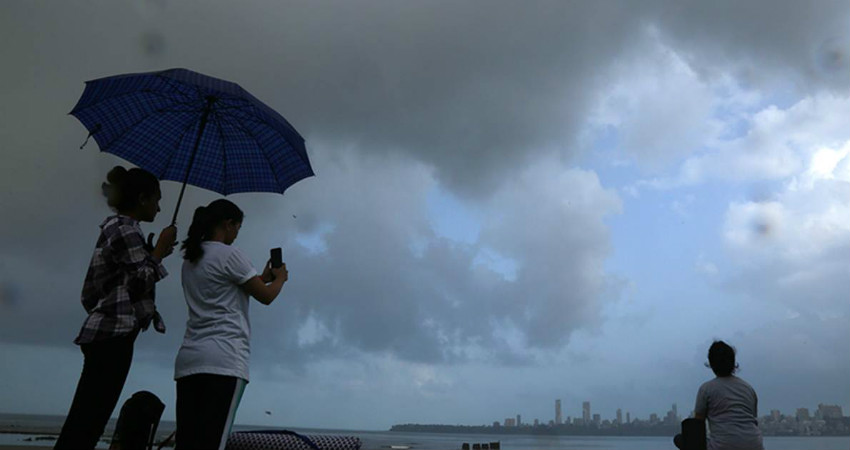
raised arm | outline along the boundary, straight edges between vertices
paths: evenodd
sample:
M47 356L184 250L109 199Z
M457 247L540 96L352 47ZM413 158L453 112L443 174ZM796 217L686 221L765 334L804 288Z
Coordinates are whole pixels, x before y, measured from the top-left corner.
M253 277L243 284L241 286L247 293L265 305L270 305L276 298L279 294L283 285L288 279L288 272L284 263L280 268L271 268L268 262L262 276Z

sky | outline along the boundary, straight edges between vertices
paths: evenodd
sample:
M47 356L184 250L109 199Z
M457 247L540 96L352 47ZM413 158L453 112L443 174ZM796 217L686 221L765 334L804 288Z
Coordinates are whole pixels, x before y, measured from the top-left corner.
M299 182L282 195L264 193L229 195L247 214L236 244L261 267L271 247L283 246L290 279L273 305L251 304L252 339L251 378L237 415L240 424L382 430L398 423L487 424L520 414L525 421L554 419L554 399L561 399L565 416L579 416L583 400L608 420L619 408L637 418L666 413L674 402L685 415L692 409L698 385L714 376L703 364L711 341L721 338L738 348L739 375L755 387L761 414L834 403L850 414L850 41L850 5L845 1L506 1L208 2L167 0L60 2L12 0L0 3L0 153L0 362L0 413L66 414L82 367L82 355L73 341L84 318L79 293L103 217L111 214L98 190L111 166L129 164L84 142L87 132L69 113L88 80L116 74L183 67L238 83L287 118L304 137L316 176ZM173 363L188 317L179 278L182 259L176 252L163 263L171 275L157 285L157 302L169 331L141 333L122 400L144 388L166 402L165 419L174 418ZM178 218L179 238L184 238L194 208L221 196L190 186ZM180 186L165 180L161 215L143 230L157 232L169 222Z

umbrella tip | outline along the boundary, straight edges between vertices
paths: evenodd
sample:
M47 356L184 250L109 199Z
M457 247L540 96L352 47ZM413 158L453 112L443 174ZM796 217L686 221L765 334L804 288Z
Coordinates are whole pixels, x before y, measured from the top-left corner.
M86 146L89 140L89 138L91 138L93 134L101 130L101 124L97 122L88 134L85 140L81 146L78 148L82 149Z

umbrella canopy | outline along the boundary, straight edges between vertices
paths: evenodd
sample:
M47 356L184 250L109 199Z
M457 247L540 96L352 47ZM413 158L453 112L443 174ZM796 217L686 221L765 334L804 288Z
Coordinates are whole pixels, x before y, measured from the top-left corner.
M102 151L114 154L150 172L162 180L184 182L172 222L176 221L177 212L187 183L225 195L242 192L283 192L291 185L314 174L308 158L303 138L283 117L236 84L183 69L171 69L166 71L119 75L88 81L80 99L71 112L87 129Z

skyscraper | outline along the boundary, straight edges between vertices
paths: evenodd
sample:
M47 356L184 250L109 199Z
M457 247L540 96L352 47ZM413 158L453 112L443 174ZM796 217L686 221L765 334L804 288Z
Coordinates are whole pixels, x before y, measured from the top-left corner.
M841 407L837 405L833 405L819 404L817 410L815 414L816 418L821 419L836 418L840 418L844 415Z
M516 424L517 426L521 426L522 424L521 419L521 415L519 414L517 414L516 419Z
M589 401L585 401L584 403L583 401L583 413L582 417L585 424L589 424L591 421L591 406Z
M622 423L622 410L618 408L616 412L616 423L619 425L623 424Z
M562 418L561 400L556 398L555 403L555 424L557 425L561 425L563 421Z
M626 415L626 423L629 424L630 424L630 412L627 412Z
M672 410L674 418L674 419L678 419L679 415L678 417L677 405L678 404L674 403L672 405Z

